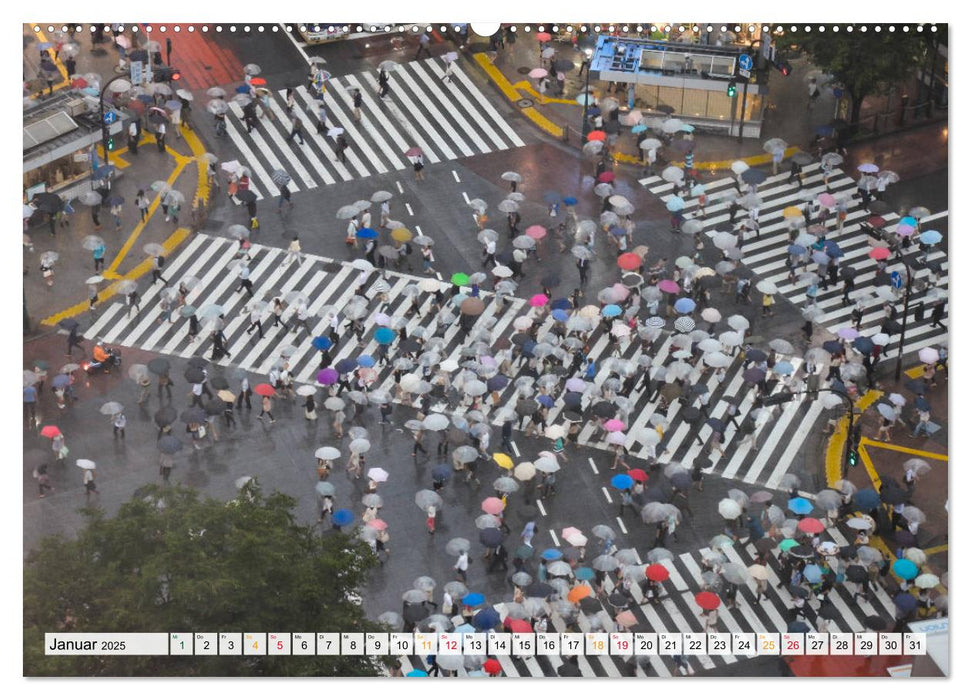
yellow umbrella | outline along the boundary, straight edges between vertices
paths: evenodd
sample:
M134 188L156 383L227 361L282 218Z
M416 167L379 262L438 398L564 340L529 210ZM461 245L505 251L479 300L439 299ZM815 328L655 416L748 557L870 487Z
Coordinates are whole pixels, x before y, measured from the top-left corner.
M801 209L795 206L788 206L783 210L783 214L784 218L803 218L803 213Z
M504 469L513 469L513 462L511 458L507 455L503 453L494 453L493 458L497 465Z
M411 232L405 228L396 228L391 231L391 235L392 239L398 242L404 243L410 241L413 237Z

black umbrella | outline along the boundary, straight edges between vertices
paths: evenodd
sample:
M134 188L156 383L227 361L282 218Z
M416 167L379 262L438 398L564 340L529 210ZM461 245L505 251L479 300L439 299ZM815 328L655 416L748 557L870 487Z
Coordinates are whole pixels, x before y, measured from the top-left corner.
M211 387L217 390L223 390L229 388L229 384L227 380L224 376L221 375L210 378L209 383Z
M724 433L726 428L725 424L721 420L714 418L709 418L706 423L712 428L714 432Z
M840 341L832 340L827 340L822 344L822 348L828 352L832 354L836 354L840 353L843 349L843 345Z
M155 413L154 420L157 426L161 428L173 424L177 417L177 413L174 407L170 406L164 406Z
M815 553L811 546L807 545L800 545L789 550L788 553L791 556L802 559L810 559L814 557Z
M516 402L516 412L521 416L527 416L531 415L537 411L540 405L533 399L523 399Z
M192 356L188 361L188 366L202 369L208 366L209 362L204 357L198 356Z
M680 490L687 490L690 486L691 482L690 475L686 472L681 471L674 474L669 480L673 486Z
M606 133L611 134L615 134L620 132L620 125L619 121L613 120L609 120L604 124L603 129Z
M161 453L171 455L176 453L181 450L182 444L179 439L171 435L166 435L159 439L157 446L158 449Z
M614 589L608 598L608 602L615 607L620 608L627 608L630 604L630 600L622 593L618 589Z
M541 284L546 287L551 288L558 286L561 282L559 275L554 273L550 273L545 276L541 279Z
M595 404L592 408L592 413L596 416L602 418L611 418L616 414L617 408L613 403L602 401Z
M840 548L840 557L844 559L851 559L855 558L857 551L856 545L849 544Z
M689 423L693 423L698 420L701 416L701 412L699 408L692 406L682 409L681 414L685 421Z
M920 379L913 379L906 382L904 386L910 391L922 397L926 393L928 388L926 383Z
M479 532L480 543L487 547L496 547L503 541L503 534L500 529L494 527L492 528L485 528Z
M787 629L788 632L795 633L803 633L811 631L809 627L805 622L800 620L796 620L789 623Z
M170 364L168 360L161 357L150 360L147 364L148 369L154 374L162 376L168 375L170 368Z
M794 597L808 599L809 595L809 591L805 588L800 586L791 586L789 589L790 594Z
M188 367L185 371L184 376L186 380L191 383L201 383L205 379L205 375L201 369L194 367Z
M765 171L755 168L750 168L742 173L741 177L743 181L748 184L753 184L757 185L763 182L767 179L768 175Z
M890 205L883 201L879 200L872 200L867 208L873 214L880 215L888 213L891 209Z
M881 500L885 503L891 505L898 505L904 503L907 499L907 493L901 488L893 486L886 486L881 489Z
M752 348L745 351L745 359L750 360L756 362L761 362L767 359L767 354L762 350L758 348Z
M653 111L660 112L665 114L670 115L676 112L676 110L674 107L664 104L660 104L653 108Z
M426 602L415 604L406 604L403 611L403 618L408 622L415 623L427 618L432 610L430 605Z
M593 596L582 598L579 604L581 611L587 614L594 615L599 613L603 608L603 607L597 598Z
M577 664L575 657L569 657L557 670L557 675L560 677L582 677L582 674Z
M514 258L511 253L512 252L505 251L497 253L495 257L497 261L502 264L507 266L513 262Z
M244 190L238 190L235 196L240 201L245 203L254 202L258 199L256 195L252 190L246 189Z
M821 606L817 612L818 616L828 620L833 620L839 617L840 615L836 607L831 602L826 602Z
M756 550L757 551L762 554L767 554L775 548L777 543L772 538L764 537L756 541L754 545Z
M466 444L468 441L468 434L456 427L451 427L448 433L448 439L450 443L456 446Z
M154 110L149 113L148 118L149 121L154 124L159 124L166 123L170 120L162 113Z
M148 58L148 52L143 49L137 49L132 51L128 52L128 59L132 61L136 61L147 62Z
M205 403L204 409L208 416L213 416L221 414L225 409L225 402L219 399L211 399Z
M565 73L573 70L576 66L575 62L565 59L557 59L553 64L554 72L561 72Z
M916 536L909 530L899 530L894 534L894 539L897 544L902 547L909 547L916 546Z
M400 342L399 347L400 352L405 355L421 351L421 345L413 338L410 337Z
M205 421L206 417L205 412L203 409L196 407L192 407L183 411L180 416L180 420L186 423L200 423Z
M562 415L568 421L572 423L577 423L583 420L582 414L580 412L573 410L565 410Z
M887 630L888 622L878 615L868 615L865 619L866 626L870 629L877 632Z
M844 279L851 279L855 278L858 272L856 268L846 266L840 267L840 277Z
M855 564L847 567L845 574L847 580L856 583L864 583L868 578L866 569L860 565Z
M552 586L544 582L538 581L533 581L525 590L525 595L529 597L545 598L553 594L555 591Z
M658 486L655 486L644 491L645 502L667 502L668 498L662 489Z
M582 393L578 392L567 392L563 398L565 407L577 409L582 405ZM583 420L578 411L569 411L567 412L575 414L575 418L567 417L568 420Z
M46 213L53 214L59 212L64 208L64 202L58 195L51 193L40 193L33 198L32 202L37 209Z
M66 318L58 322L58 326L66 330L70 331L75 328L79 327L79 323L76 319L72 318Z
M527 334L523 333L517 333L512 336L511 341L515 346L521 346L528 341L532 340Z

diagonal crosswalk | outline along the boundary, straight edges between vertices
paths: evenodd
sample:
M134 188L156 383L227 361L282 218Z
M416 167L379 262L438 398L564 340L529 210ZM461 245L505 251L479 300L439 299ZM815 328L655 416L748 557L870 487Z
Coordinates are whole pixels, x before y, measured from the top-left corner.
M794 615L794 602L787 585L781 585L782 567L776 554L770 553L763 562L769 574L765 593L758 597L756 582L751 579L739 586L734 605L718 607L718 623L707 631L714 633L745 633L786 632L790 623L799 618L813 631L840 632L861 632L867 630L866 617L875 614L889 623L895 618L896 607L883 587L877 587L872 601L854 595L858 585L851 583L836 584L827 598L839 614L834 619L824 621L818 614L820 600L812 598L804 615ZM694 552L687 552L661 562L670 572L670 578L661 584L662 592L658 602L650 603L639 585L631 584L627 589L630 599L629 609L638 622L628 632L706 632L700 609L694 601L695 593L704 589L705 557L712 552L708 547ZM670 656L640 656L580 656L577 660L583 677L671 676L679 673ZM620 584L612 573L605 580L601 609L594 613L588 608L579 612L576 623L570 627L553 611L550 631L565 632L612 630L610 620L620 611L605 600ZM554 677L565 660L560 656L539 654L533 657L497 656L506 677ZM713 652L706 655L686 656L688 665L695 672L723 676L731 665L754 657ZM757 562L758 553L751 541L721 550L729 561L746 569ZM424 656L399 657L404 671L429 669L430 665ZM837 527L831 527L821 534L821 539L844 547L849 542ZM456 624L462 624L462 617L455 617ZM502 615L502 603L495 606Z
M449 80L445 81L445 67L438 58L403 63L389 74L390 93L382 100L376 73L366 72L330 78L322 98L327 110L327 126L344 128L347 142L346 163L338 161L333 138L317 133L318 100L303 86L296 88L294 114L302 120L304 144L289 138L291 121L285 107L285 89L269 95L269 108L273 118L265 115L251 131L247 131L240 106L232 101L226 133L251 171L257 197L279 196L279 188L270 180L270 173L281 168L291 175L290 192L308 190L342 181L408 169L412 165L403 152L416 146L422 149L426 163L435 163L524 146L524 142L456 61ZM363 103L360 122L354 120L353 91L360 89Z
M758 280L768 280L776 284L784 297L794 304L804 307L811 299L805 294L809 285L799 282L789 283L788 252L790 242L788 228L782 213L786 207L803 205L798 187L786 183L788 173L769 177L757 190L763 202L759 214L760 236L757 240L751 231L744 242L742 262L752 270ZM837 234L836 212L827 220L827 240L836 241L843 252L841 264L856 268L855 287L850 299L888 284L886 277L878 279L876 262L867 256L871 248L867 233L860 227L870 217L858 198L853 198L841 233ZM704 231L709 234L717 230L733 231L728 211L730 201L737 191L735 177L725 177L706 184L709 203L705 208ZM815 303L823 313L818 322L833 332L852 324L853 304L843 303L842 280L820 291ZM856 181L838 168L833 169L828 185L823 183L823 173L817 162L803 168L804 189L819 193L828 191L834 194L856 192ZM904 353L947 340L947 329L931 327L928 309L920 321L913 317L909 319ZM884 319L883 301L871 296L864 311L860 332L867 336L877 333ZM673 194L673 186L655 175L639 181L642 185L666 202ZM928 262L940 264L942 271L937 287L947 292L949 266L946 252L936 248L929 253ZM922 230L946 224L948 214L945 210L922 220ZM688 218L698 215L698 197L689 197L683 213ZM915 283L933 279L934 272L923 267L914 274ZM901 340L895 334L885 349L888 356L895 354ZM897 320L902 322L903 293L894 302L898 313ZM894 212L882 216L891 226L899 217ZM924 295L916 292L911 299L911 312ZM739 210L736 223L748 218L744 210ZM903 267L891 262L886 273ZM814 272L818 266L811 262L808 271ZM804 271L800 265L797 274Z

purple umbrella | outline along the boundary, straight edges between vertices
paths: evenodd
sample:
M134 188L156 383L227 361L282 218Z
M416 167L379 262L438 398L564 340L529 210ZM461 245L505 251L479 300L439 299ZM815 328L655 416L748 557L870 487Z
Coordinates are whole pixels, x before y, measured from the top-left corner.
M326 368L317 373L317 381L321 384L329 386L337 382L340 374L333 368Z

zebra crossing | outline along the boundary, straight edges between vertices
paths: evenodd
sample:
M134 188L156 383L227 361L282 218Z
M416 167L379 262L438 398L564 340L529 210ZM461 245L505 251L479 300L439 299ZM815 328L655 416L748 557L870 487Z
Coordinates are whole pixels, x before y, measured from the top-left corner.
M769 280L777 285L781 294L795 305L804 306L810 301L805 283L788 281L789 233L782 211L789 206L800 206L803 202L796 186L787 184L788 172L770 177L758 187L758 195L763 203L759 210L760 236L757 240L749 232L742 248L742 263L751 269L757 280ZM855 287L850 299L875 292L877 263L867 255L871 249L868 234L860 227L871 215L853 198L841 233L837 235L836 212L827 220L827 240L836 241L843 252L840 262L856 269ZM735 191L735 177L725 177L706 184L708 203L705 208L704 231L709 234L717 230L730 230L728 208ZM817 322L833 332L851 325L853 305L842 302L842 281L826 290L820 289L815 304L823 312ZM833 168L827 188L822 181L824 175L818 162L803 167L803 191L828 192L834 195L856 192L856 181L838 168ZM912 317L908 323L905 354L947 340L947 329L933 328L926 315L921 322ZM871 297L864 311L860 334L868 336L878 332L884 318L883 301ZM665 202L673 196L673 186L655 175L638 181ZM946 292L948 285L948 264L946 251L933 249L927 261L939 263L942 271L936 287ZM936 221L947 220L948 212L943 211L924 218L920 221L923 229L933 229ZM698 214L698 197L686 197L684 214L687 219ZM930 280L935 276L930 269L915 270L914 282ZM888 356L897 352L900 336L893 336L885 349ZM892 212L882 216L890 225L900 217ZM900 313L903 309L903 293L894 301ZM912 295L911 308L923 297L919 292ZM886 272L903 267L890 261ZM746 220L745 210L739 210L737 221Z
M292 177L288 187L292 193L373 175L409 169L412 162L403 154L412 147L421 148L427 165L526 145L524 141L478 88L457 60L446 82L445 67L439 58L402 63L389 73L390 93L382 100L376 74L365 72L330 78L321 98L326 107L328 128L341 127L348 145L345 164L338 160L335 139L317 132L318 114L317 98L304 86L296 87L294 114L302 120L304 145L290 138L291 120L286 111L286 90L277 90L268 96L268 114L257 120L258 126L248 133L240 105L231 101L226 133L251 171L251 188L259 198L279 195L279 189L269 176L276 170L284 170ZM354 120L353 92L360 89L363 103L360 122Z
M470 335L462 332L459 325L434 310L430 294L418 295L418 284L429 278L396 271L362 272L349 263L306 254L301 262L285 265L286 250L255 244L249 249L251 278L256 300L269 300L298 292L308 296L313 333L271 327L272 313L264 312L264 338L247 334L250 298L245 291L238 291L238 277L228 269L238 252L236 241L200 233L166 264L165 276L174 288L188 276L199 280L187 295L186 302L200 310L213 303L224 309L227 356L216 361L214 365L239 367L262 376L286 360L297 383L313 383L320 367L318 354L310 342L331 329L324 312L343 309L361 287L371 302L371 312L380 310L402 326L400 333L411 337L418 326L426 329L429 338L441 337L440 358L460 364ZM820 401L788 402L774 420L757 425L757 448L738 436L738 425L755 404L753 386L744 380L745 360L736 355L723 376L711 368L694 368L687 377L689 385L703 384L708 390L707 415L727 422L723 437L724 455L715 461L704 446L714 430L706 423L689 423L684 417L686 405L700 402L700 397L684 401L672 401L664 412L659 409L662 399L640 385L626 395L627 447L636 458L655 456L662 462L677 461L689 465L698 460L713 460L706 470L748 483L777 487L821 415ZM188 321L173 314L174 323L165 323L158 303L162 285L156 283L142 293L140 314L130 315L124 303L116 302L104 309L85 334L86 338L187 358L208 353L212 343L206 330L190 340ZM586 385L583 409L599 401L616 362L623 361L664 371L660 364L671 360L672 335L661 332L652 343L632 342L618 345L598 327L590 338L590 357L596 360L600 371ZM485 294L486 307L472 332L486 332L493 343L515 333L513 321L529 312L525 300L510 296L501 305L493 295ZM510 383L500 392L497 403L483 402L481 408L495 425L502 424L502 413L513 412L526 391L515 382L529 369L527 360L519 360L509 372ZM363 355L376 356L378 347L369 331L359 342L351 333L344 333L339 344L331 350L331 365ZM592 421L585 424L578 435L579 444L603 450L611 449ZM374 366L378 376L370 388L395 393L396 379L392 363ZM557 401L547 414L547 425L565 422L563 401ZM383 276L388 287L386 304L376 299L376 286ZM767 379L769 393L787 388L783 377ZM546 317L539 326L537 337L541 339L550 331L554 319ZM282 320L295 327L295 310L288 307ZM740 407L734 423L727 421L729 403ZM657 435L659 422L664 434L653 448L645 436ZM447 406L438 397L432 407L444 410ZM798 369L802 360L793 357L790 362ZM468 407L460 404L454 412L463 413Z
M707 630L693 596L704 587L704 558L712 552L708 547L697 551L684 553L660 562L670 572L670 579L660 584L663 589L658 603L647 602L639 586L633 585L628 589L634 601L629 608L638 622L630 632L735 633L786 632L793 617L794 602L787 585L780 586L781 565L775 553L767 554L765 566L769 573L766 591L758 600L755 580L740 585L732 609L723 604L718 609L718 623ZM896 608L890 596L882 587L876 585L874 599L855 598L857 583L835 584L827 599L840 615L834 619L824 621L818 614L819 602L811 601L809 615L800 618L813 632L860 632L868 630L866 618L874 614L889 623L895 619ZM679 674L670 656L604 656L578 656L582 677L671 676ZM559 656L537 655L533 657L502 656L497 658L506 677L554 677L565 660ZM613 619L619 611L608 602L601 602L601 611L578 611L576 627L570 629L554 609L551 615L549 631L566 632L613 631ZM730 666L753 656L711 655L686 656L688 665L694 673L724 674ZM732 562L746 569L756 563L757 551L752 543L719 549ZM430 666L424 656L399 656L404 673L416 669L427 671ZM842 547L850 543L837 527L830 527L820 535L822 541L831 541ZM609 574L604 583L605 598L620 584ZM464 622L460 616L454 619L458 625ZM502 603L494 606L502 613ZM457 674L468 675L463 668Z

